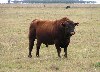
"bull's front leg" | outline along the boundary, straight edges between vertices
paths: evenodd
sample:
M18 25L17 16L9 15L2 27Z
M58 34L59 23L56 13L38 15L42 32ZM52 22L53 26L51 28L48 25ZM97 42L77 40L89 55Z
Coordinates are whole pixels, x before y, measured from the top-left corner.
M64 53L65 51L64 57L67 58L67 49L69 44L68 42L65 48L64 49Z
M64 53L65 51L64 57L67 58L67 48L64 48Z
M60 44L55 44L57 50L58 56L59 57L61 58L60 53L61 53L61 49L59 45Z
M70 38L68 39L67 40L67 41L65 45L66 45L64 48L64 53L65 51L64 57L67 58L68 57L67 54L67 49L70 42Z

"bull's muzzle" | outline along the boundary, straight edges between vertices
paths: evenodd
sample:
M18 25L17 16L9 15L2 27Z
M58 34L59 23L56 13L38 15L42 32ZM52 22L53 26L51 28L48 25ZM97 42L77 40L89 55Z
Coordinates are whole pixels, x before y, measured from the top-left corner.
M74 35L75 33L76 32L71 32L71 35Z

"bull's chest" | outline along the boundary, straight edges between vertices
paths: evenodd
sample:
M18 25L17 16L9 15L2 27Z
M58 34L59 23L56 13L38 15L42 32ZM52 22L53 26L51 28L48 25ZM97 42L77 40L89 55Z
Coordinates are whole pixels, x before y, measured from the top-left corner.
M60 40L59 42L59 46L62 48L66 48L69 44L70 43L70 39L66 39L64 40Z

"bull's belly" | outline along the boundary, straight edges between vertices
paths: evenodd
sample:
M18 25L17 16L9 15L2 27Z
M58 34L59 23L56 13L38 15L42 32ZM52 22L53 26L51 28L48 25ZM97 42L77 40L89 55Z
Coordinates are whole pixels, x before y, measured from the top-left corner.
M43 44L53 45L54 43L54 38L53 38L50 36L41 36L43 35L37 37L39 38L36 39L40 40Z
M43 44L52 45L54 44L54 40L51 40L47 39L49 40L43 39L45 40L41 40Z
M42 42L43 44L48 45L53 45L55 43L53 42Z

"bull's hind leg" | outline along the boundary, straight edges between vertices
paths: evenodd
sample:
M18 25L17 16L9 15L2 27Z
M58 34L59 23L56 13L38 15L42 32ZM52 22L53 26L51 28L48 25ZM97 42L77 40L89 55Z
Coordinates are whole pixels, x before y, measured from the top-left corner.
M31 58L32 57L31 53L34 45L34 41L35 40L31 39L29 41L29 53L28 57Z
M39 57L39 51L41 44L41 42L37 40L37 47L36 52L36 56Z
M31 58L32 57L31 53L34 45L35 38L35 34L34 33L30 33L29 36L29 53L28 57Z

